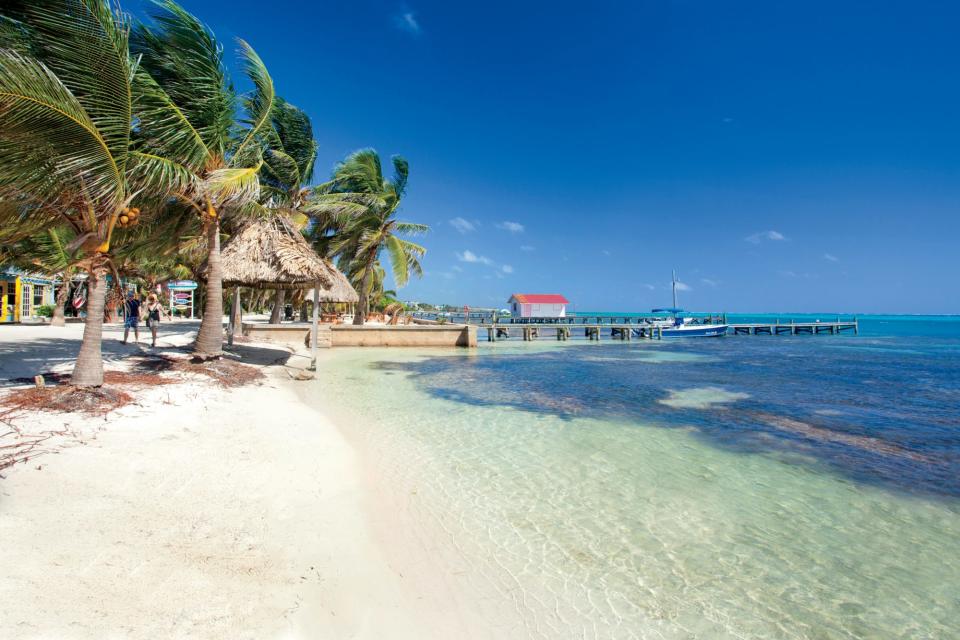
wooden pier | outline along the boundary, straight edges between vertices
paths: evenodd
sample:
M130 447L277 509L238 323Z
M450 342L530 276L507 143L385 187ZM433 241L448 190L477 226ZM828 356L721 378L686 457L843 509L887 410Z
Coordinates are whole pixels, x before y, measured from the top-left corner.
M858 321L855 319L851 321L788 323L764 323L730 324L728 334L737 335L796 335L839 334L846 331L858 336L859 332Z
M603 335L612 340L629 341L633 339L662 339L664 326L646 323L626 322L595 322L591 323L559 322L554 319L547 319L543 322L538 322L534 319L524 319L524 322L480 323L479 328L486 330L488 343L511 338L520 338L524 341L532 341L540 338L543 332L552 332L557 341L566 341L577 335L582 335L586 340L599 341ZM855 336L859 334L858 319L848 321L814 322L728 323L728 335L778 336L817 335L823 334L836 335L851 331Z
M662 327L645 324L622 324L618 325L602 324L593 324L561 325L554 323L538 324L525 323L521 324L483 324L479 327L486 330L488 343L513 337L520 337L525 341L531 341L540 338L542 330L549 330L553 332L557 341L566 341L581 331L584 338L591 341L600 341L602 335L608 334L610 339L626 341L634 339L662 339Z

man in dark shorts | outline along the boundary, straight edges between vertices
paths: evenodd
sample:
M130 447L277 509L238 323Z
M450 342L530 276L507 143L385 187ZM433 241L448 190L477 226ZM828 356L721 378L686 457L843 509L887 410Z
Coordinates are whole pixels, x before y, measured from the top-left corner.
M139 331L138 327L140 312L140 302L135 291L130 291L124 305L125 315L123 344L127 343L130 329L134 329L135 338L135 342L139 344Z

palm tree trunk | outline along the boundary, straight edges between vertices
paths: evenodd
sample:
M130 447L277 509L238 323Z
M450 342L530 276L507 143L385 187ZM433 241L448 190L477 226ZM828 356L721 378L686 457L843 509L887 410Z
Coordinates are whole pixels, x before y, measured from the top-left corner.
M367 265L358 294L359 298L355 315L354 313L353 325L364 325L368 309L369 295L368 291L373 273L372 262Z
M215 219L207 224L207 233L208 251L206 289L202 321L197 336L193 351L194 355L205 359L218 357L222 356L223 336L223 317L222 270L220 250L219 221Z
M65 326L65 307L69 293L71 281L70 274L65 272L62 276L63 280L56 294L53 314L51 322L51 326Z
M282 288L275 290L275 303L271 313L270 324L278 324L282 322L285 303L285 292Z
M71 378L71 385L81 387L98 387L103 385L103 363L101 351L102 333L106 295L107 291L106 270L103 266L94 264L91 268L88 275L88 294L86 306L86 319L81 346Z

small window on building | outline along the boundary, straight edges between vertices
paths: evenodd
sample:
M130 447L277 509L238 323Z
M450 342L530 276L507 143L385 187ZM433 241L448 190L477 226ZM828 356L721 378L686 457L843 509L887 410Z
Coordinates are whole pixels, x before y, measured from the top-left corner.
M45 303L44 299L45 287L41 285L33 285L33 303L34 307L42 305Z

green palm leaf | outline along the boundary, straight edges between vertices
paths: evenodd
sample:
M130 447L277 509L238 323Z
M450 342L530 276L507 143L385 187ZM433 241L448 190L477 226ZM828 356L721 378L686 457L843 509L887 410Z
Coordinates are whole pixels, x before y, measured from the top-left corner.
M0 129L0 188L15 188L21 192L29 193L41 200L48 200L58 196L62 190L82 191L90 198L108 207L118 205L125 198L124 179L120 165L111 150L111 143L75 96L52 71L43 64L8 50L0 52Z
M130 83L132 71L128 49L129 29L121 14L114 14L110 4L102 0L54 0L31 3L26 12L43 53L42 60L61 82L71 90L98 131L115 163L119 174L123 174L129 145L132 110L132 97Z
M223 61L223 50L210 30L195 17L171 0L157 2L158 10L151 13L156 29L143 24L136 25L131 36L130 45L131 53L140 58L140 64L167 94L202 140L211 158L223 160L227 155L235 120L236 97L229 85Z
M263 62L250 45L241 39L239 42L241 54L245 61L245 72L253 83L255 88L252 94L245 103L249 118L248 123L249 127L244 138L234 153L230 164L235 167L240 166L249 166L260 161L260 151L256 142L259 136L264 135L270 125L272 112L274 108L275 94L272 80Z

